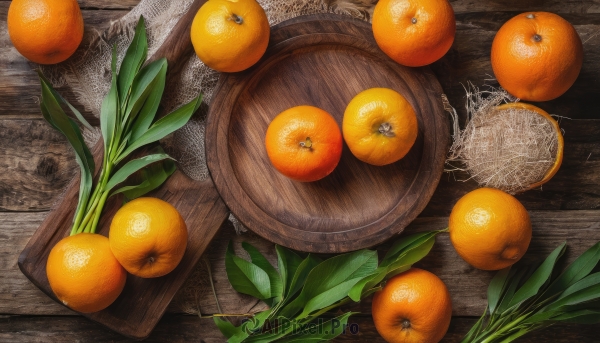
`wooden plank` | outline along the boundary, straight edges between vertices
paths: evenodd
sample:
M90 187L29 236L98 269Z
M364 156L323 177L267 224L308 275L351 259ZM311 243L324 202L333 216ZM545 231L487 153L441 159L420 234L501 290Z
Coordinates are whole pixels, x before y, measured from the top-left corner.
M25 341L46 342L117 342L121 343L130 342L136 342L109 331L92 322L77 316L65 316L61 317L45 316L8 316L0 320L0 342L21 342ZM225 340L211 319L201 319L195 316L171 314L164 316L148 339L143 341L148 343L161 342L184 343L190 342L213 343L221 343ZM599 342L596 325L559 324L549 328L527 335L518 340L522 343L554 342L559 343L584 342ZM348 330L337 338L333 342L362 342L385 343L376 330L370 316L360 315L354 315L349 320L349 324L358 329L358 333L354 334ZM456 317L452 319L447 333L441 343L458 342L476 322L476 318L464 317Z
M17 261L18 255L46 215L45 211L40 213L0 213L0 276L0 314L63 315L73 313L57 304L39 290L18 270ZM577 256L600 239L600 211L532 211L533 239L526 258L531 259L544 257L564 240L568 240L567 261L571 261ZM449 242L447 234L441 234L430 255L418 265L440 276L446 283L452 296L454 316L476 316L482 314L486 301L486 289L489 281L494 273L477 270L469 266L458 256ZM236 235L230 223L226 221L204 255L210 264L218 299L224 313L244 313L260 311L265 306L252 297L237 294L231 287L226 276L224 262L224 252L229 241L234 240L238 252L241 241L246 241L254 245L267 256L272 263L276 264L276 256L273 244L251 233ZM218 309L211 290L206 265L201 261L175 297L168 310L170 313L197 312L198 307L203 314L217 313ZM417 219L407 228L407 232L442 229L447 226L447 217L429 217ZM366 313L370 312L370 301L368 300L348 308ZM383 245L380 249L385 249L387 245Z
M515 0L493 1L454 0L450 0L453 8L456 13L484 12L497 11L512 11L516 12L533 11L547 11L561 14L568 13L600 13L600 3L596 0L591 1L587 0Z
M456 38L452 48L446 56L432 66L451 102L462 114L464 99L463 85L470 81L477 85L482 85L493 76L489 58L492 41L496 32L504 22L521 11L542 9L559 13L573 24L584 42L584 63L580 76L572 88L559 99L539 104L547 112L573 118L594 118L596 111L600 106L600 97L595 96L600 90L600 86L596 81L600 76L600 7L599 1L570 0L566 2L537 0L480 2L469 0L458 0L451 2L456 11L457 27ZM39 95L39 85L32 66L16 52L9 40L6 30L6 21L0 21L0 65L4 66L0 71L0 115L13 114L17 107L22 114L40 114L35 100ZM83 10L87 30L95 29L100 31L107 27L111 21L123 16L127 10ZM0 17L6 17L9 1L0 1ZM73 95L67 95L68 100L74 101ZM102 0L88 0L95 3L102 3ZM125 0L125 4L134 2L138 0ZM112 0L110 7L116 3Z
M13 120L0 120L0 211L11 211L18 210L22 211L37 210L47 208L55 202L69 182L77 173L78 167L74 159L74 154L63 136L42 120Z
M89 10L98 9L105 10L114 9L129 10L139 3L139 0L122 0L118 1L114 0L78 0L79 5L82 10ZM4 2L8 3L12 0L0 0L0 4Z
M77 168L72 151L65 140L41 119L37 120L4 119L0 115L0 211L39 211L48 210L56 200L68 182L76 173ZM565 133L565 158L562 166L557 175L540 190L532 190L517 196L529 210L563 210L600 209L600 120L571 120L563 119L561 125ZM449 215L453 205L461 196L476 187L474 181L464 182L455 181L467 179L467 175L459 173L453 174L444 173L437 189L421 216L432 216Z

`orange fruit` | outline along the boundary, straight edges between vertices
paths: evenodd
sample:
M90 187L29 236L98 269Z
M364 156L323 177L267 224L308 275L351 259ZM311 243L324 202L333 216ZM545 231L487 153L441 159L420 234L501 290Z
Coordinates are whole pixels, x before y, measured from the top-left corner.
M269 41L270 29L267 17L262 7L254 0L209 0L201 7L194 18L191 28L191 40L196 53L202 62L212 69L223 72L236 72L244 70L255 64L265 53Z
M119 296L125 285L127 273L112 254L109 244L109 240L103 235L89 233L80 233L63 239L54 246L49 254L46 266L47 277L51 288L58 299L65 305L76 311L87 313L99 311L109 306Z
M428 65L443 57L450 48L454 40L456 26L454 12L448 0L380 0L375 7L372 18L372 27L375 40L382 51L399 64L414 67Z
M557 137L557 141L558 145L554 163L541 180L529 186L528 189L533 189L541 186L550 180L558 171L562 163L564 151L564 139L560 128L556 120L545 111L538 107L533 105L520 102L513 103L507 103L496 107L496 111L499 113L504 110L513 109L513 108L522 109L534 112L542 116L552 124Z
M336 167L341 157L342 147L342 136L338 124L330 114L319 108L305 105L293 107L284 111L275 117L269 125L266 134L265 141L267 153L273 166L282 174L294 180L306 182L319 180L330 174Z
M449 227L450 239L458 254L467 262L476 268L486 270L497 270L505 268L517 262L525 253L531 240L532 230L529 216L524 206L513 196L500 190L491 188L480 188L465 194L453 207L449 220Z
M427 271L416 268L412 268L405 272L399 274L388 280L383 289L374 294L372 305L372 315L375 326L380 335L389 343L435 343L440 341L447 331L451 320L452 310L450 295L445 284L435 275Z
M394 163L404 157L412 147L418 135L418 126L416 114L410 103L401 95L395 91L387 88L372 88L361 92L352 99L345 110L342 127L344 140L353 154L361 161L378 166Z
M566 92L574 83L581 69L583 58L583 46L579 36L571 24L556 14L545 12L527 12L516 16L505 23L497 33L492 44L491 57L492 67L497 80L504 89L520 99L534 101L546 101L556 98Z
M41 64L53 64L61 62L70 57L77 49L83 38L84 26L83 18L77 0L13 0L9 8L7 22L10 39L18 52L31 61Z
M181 260L186 250L188 234L184 220L176 209L170 204L160 199L148 197L142 197L129 202L119 209L112 220L109 233L110 248L117 259L130 274L145 278L160 277L174 270Z

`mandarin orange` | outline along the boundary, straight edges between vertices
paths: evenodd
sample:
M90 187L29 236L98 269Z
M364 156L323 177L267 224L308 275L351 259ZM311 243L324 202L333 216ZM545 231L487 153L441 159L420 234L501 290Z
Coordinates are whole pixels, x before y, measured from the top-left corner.
M444 282L435 275L427 271L416 268L412 268L405 272L399 274L388 280L383 289L373 295L372 314L375 326L380 335L389 343L437 343L443 338L448 329L451 320L452 306L449 292Z
M497 270L505 268L517 262L525 253L528 248L532 235L532 229L530 219L526 209L516 198L509 194L500 190L491 188L480 188L466 194L456 203L451 212L449 220L449 227L450 239L457 252L466 262L479 269L488 270Z
M82 14L76 0L13 0L10 5L7 20L8 30L10 38L17 51L26 58L36 63L43 64L53 64L61 62L70 57L77 49L83 38L84 26Z
M528 12L517 15L505 23L497 33L492 44L491 61L495 77L503 88L513 95L523 100L538 101L545 101L554 99L566 92L573 85L579 74L583 60L583 46L579 36L571 24L556 14L545 12Z
M380 0L375 7L372 19L372 27L375 40L382 51L399 64L415 67L431 64L445 55L453 43L456 29L454 12L448 0Z
M185 222L177 210L170 204L160 199L148 197L141 197L129 202L119 209L111 222L109 234L110 247L117 259L130 274L146 278L159 277L167 274L177 267L186 250L188 234Z
M331 173L337 165L341 157L342 147L342 135L335 119L328 112L313 106L296 106L284 111L275 117L269 125L265 137L265 142L267 153L272 164L280 173L294 180L305 182L315 181L323 178Z
M222 72L236 72L244 70L256 63L265 52L269 41L270 29L267 17L262 7L254 0L212 0L206 2L196 14L191 27L191 39L194 49L200 60L209 67Z
M396 162L407 154L416 140L418 133L418 124L416 115L412 106L404 97L394 90L387 88L372 88L361 92L352 99L345 110L342 127L344 139L353 155L363 162L379 166Z
M109 241L106 237L99 234L81 233L64 238L53 247L49 254L46 266L46 273L51 289L59 300L65 305L76 311L87 313L99 311L109 306L118 297L125 285L127 273L111 252Z

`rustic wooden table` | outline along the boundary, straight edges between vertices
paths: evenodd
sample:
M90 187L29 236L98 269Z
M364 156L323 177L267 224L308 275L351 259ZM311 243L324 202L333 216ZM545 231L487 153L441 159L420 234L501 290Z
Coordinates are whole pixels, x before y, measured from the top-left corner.
M452 104L464 115L464 85L469 81L481 86L492 74L489 59L490 47L495 33L506 20L523 11L551 11L559 14L572 23L582 38L585 53L583 69L575 85L558 100L537 104L550 113L566 117L560 122L565 134L565 159L559 173L540 190L532 190L518 197L530 212L533 223L534 236L526 258L533 259L545 256L562 241L568 240L568 261L600 239L600 0L451 0L457 19L456 39L450 53L432 66ZM77 170L74 155L63 138L43 121L38 106L39 86L34 67L16 52L9 40L5 21L10 1L0 0L0 243L0 341L74 341L119 342L128 340L76 314L48 298L23 276L17 266L18 255ZM475 270L460 259L451 246L446 235L440 235L432 253L418 265L440 276L446 283L452 295L454 317L444 342L458 341L485 308L487 285L493 273ZM207 282L207 263L201 262L147 341L152 342L220 342L224 340L210 319L201 319L189 313L216 313L217 307ZM210 265L222 311L229 313L247 313L263 306L252 299L237 295L226 280L223 257L226 243L231 239L250 242L274 258L273 244L249 233L237 237L230 223L225 223L203 259ZM464 175L445 174L429 205L407 231L439 229L447 226L447 217L455 201L476 186L473 182L458 182ZM79 0L88 32L107 28L111 20L119 18L137 4L138 0ZM600 342L597 332L600 326L558 325L524 338L522 342ZM342 335L338 341L383 341L377 334L369 314L371 304L367 301L352 308L363 313L351 318L350 322L359 324L359 335ZM372 3L376 0L344 0L348 2Z

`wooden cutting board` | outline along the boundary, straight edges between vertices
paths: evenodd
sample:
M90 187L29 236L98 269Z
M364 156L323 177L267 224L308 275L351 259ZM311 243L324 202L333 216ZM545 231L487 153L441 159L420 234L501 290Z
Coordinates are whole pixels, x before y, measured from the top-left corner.
M185 219L189 233L187 249L181 262L174 271L160 278L145 279L129 275L124 290L115 302L105 310L83 315L117 332L135 339L142 339L148 336L162 316L177 291L187 278L221 225L227 219L228 211L216 190L211 179L201 182L192 180L178 170L166 182L163 186L147 195L160 198L174 205ZM50 288L46 275L46 263L49 252L56 243L69 234L77 201L79 178L75 178L69 185L64 196L46 218L32 237L19 257L18 264L22 272L38 287L49 296L59 302ZM197 0L192 5L187 14L183 16L163 45L150 60L166 57L169 64L169 78L178 77L181 65L179 59L192 53L189 31L193 17L205 0ZM97 232L107 236L112 217L122 204L122 197L116 196L109 199L104 210ZM100 166L102 158L102 140L92 149L96 162L96 166Z
M442 174L449 141L449 121L443 110L441 85L429 68L410 68L399 65L386 56L377 46L369 23L333 14L296 17L274 27L267 52L257 64L245 72L222 75L212 99L207 121L206 142L208 166L216 186L226 204L243 224L266 239L297 250L324 253L337 253L369 247L380 243L399 233L416 218L430 200ZM340 162L332 174L319 181L306 183L291 180L278 172L270 163L265 146L265 134L270 121L281 112L293 106L310 105L324 109L336 119L340 127L346 106L357 93L373 87L384 87L396 90L410 102L417 115L419 130L418 137L410 152L398 162L381 167L367 164L354 157L345 144Z

